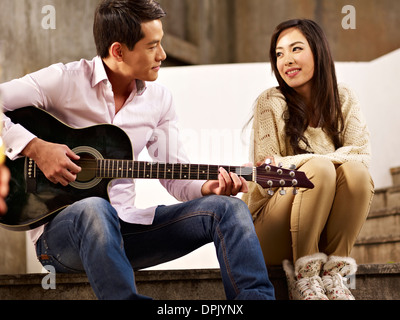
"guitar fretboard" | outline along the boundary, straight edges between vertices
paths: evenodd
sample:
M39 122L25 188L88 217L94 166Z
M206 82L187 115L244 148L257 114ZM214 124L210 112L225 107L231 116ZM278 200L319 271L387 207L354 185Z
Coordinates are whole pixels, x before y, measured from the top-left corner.
M113 178L154 179L190 180L218 180L219 169L222 167L228 172L233 172L249 181L254 181L253 176L253 167L224 166L191 164L171 164L135 161L123 160L105 160L101 159L97 161L96 177L101 178Z

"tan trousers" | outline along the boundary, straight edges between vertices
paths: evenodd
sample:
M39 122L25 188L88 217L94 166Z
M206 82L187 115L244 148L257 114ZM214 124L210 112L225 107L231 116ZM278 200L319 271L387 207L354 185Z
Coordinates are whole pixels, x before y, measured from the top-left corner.
M315 185L314 189L300 189L298 195L294 196L290 189L284 197L277 192L262 210L254 223L267 265L280 265L285 258L295 262L299 258L319 252L323 252L328 255L349 256L358 235L368 215L374 192L374 184L367 168L359 162L349 162L336 167L331 161L316 158L309 161L300 168Z

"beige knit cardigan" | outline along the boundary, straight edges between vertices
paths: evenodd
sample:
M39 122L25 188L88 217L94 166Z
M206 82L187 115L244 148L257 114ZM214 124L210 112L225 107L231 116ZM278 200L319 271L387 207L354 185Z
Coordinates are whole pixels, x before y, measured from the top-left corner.
M286 169L293 164L298 168L312 158L319 157L329 159L335 164L342 164L348 161L357 161L369 167L371 152L368 128L357 98L353 92L346 85L339 85L339 92L344 120L344 129L342 135L344 146L336 150L332 141L322 129L309 127L304 134L308 141L310 148L301 142L300 146L310 153L295 156L286 138L284 115L287 110L287 105L283 95L278 88L272 88L265 91L259 96L255 104L252 135L251 160L254 163L265 160L267 156L274 156L275 164L282 163ZM242 199L247 203L254 219L260 210L270 199L265 189L254 183L250 183L249 193L245 194Z

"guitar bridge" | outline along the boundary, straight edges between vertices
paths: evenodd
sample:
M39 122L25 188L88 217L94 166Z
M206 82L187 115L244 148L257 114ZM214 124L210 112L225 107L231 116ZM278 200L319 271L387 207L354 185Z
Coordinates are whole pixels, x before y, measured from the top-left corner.
M28 193L36 193L37 189L37 185L36 176L37 172L36 168L36 164L34 160L29 158L25 158L25 171L26 191Z

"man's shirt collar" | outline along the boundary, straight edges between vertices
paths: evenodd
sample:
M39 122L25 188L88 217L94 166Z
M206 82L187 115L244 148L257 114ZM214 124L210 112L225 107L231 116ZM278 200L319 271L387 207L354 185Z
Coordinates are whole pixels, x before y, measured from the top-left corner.
M98 56L97 55L94 59L94 66L92 80L92 87L93 87L97 86L100 82L105 81L109 82L108 78L102 59ZM136 85L137 95L140 96L146 91L146 84L145 82L140 80L136 80Z

